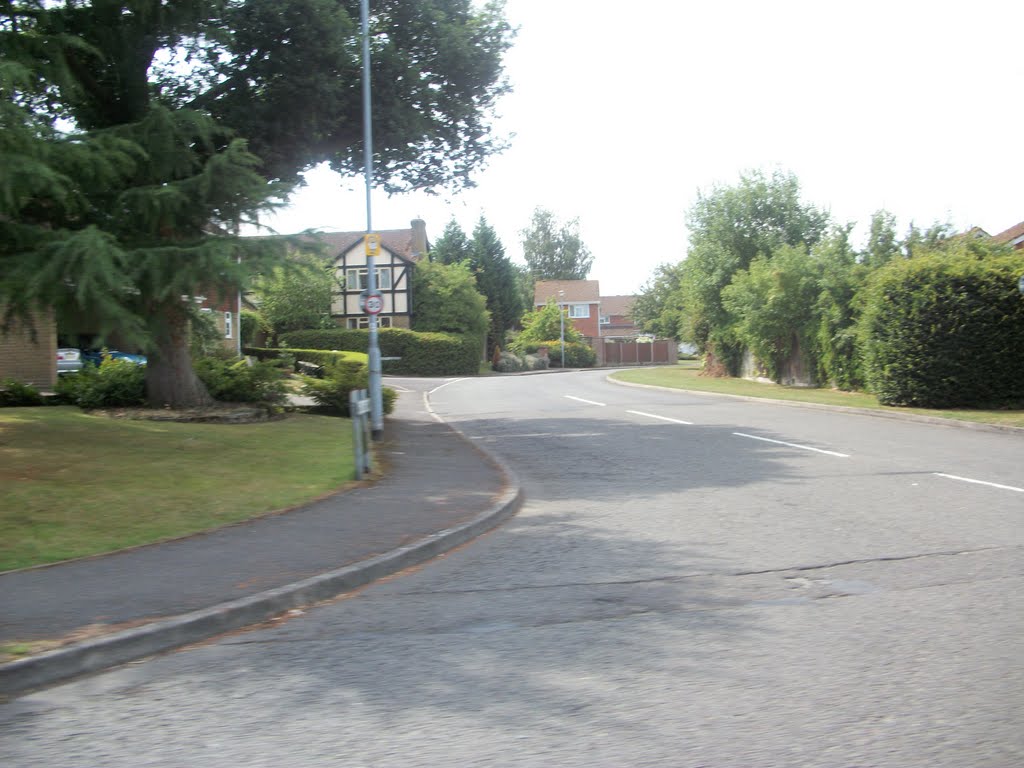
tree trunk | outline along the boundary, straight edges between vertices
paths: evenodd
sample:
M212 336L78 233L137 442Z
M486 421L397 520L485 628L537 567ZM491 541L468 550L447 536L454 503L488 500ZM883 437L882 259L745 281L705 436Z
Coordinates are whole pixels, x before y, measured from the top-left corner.
M213 403L213 399L193 370L189 346L189 321L185 305L164 305L156 310L164 323L156 338L156 350L148 358L146 379L147 403L151 408L189 408L206 406Z

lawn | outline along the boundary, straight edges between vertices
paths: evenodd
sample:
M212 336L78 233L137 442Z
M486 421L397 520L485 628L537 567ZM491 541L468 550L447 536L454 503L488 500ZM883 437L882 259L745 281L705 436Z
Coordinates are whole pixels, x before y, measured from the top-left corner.
M251 424L194 424L117 419L87 414L74 407L0 408L0 571L109 551L201 531L293 506L342 487L354 474L349 420L295 413L282 420Z
M624 381L687 390L781 400L872 409L891 412L906 413L1024 428L1024 410L982 410L978 409L938 410L914 408L896 408L881 405L873 395L860 392L843 392L836 390L781 386L734 378L719 378L700 376L700 361L683 361L674 367L640 368L612 373L612 378Z

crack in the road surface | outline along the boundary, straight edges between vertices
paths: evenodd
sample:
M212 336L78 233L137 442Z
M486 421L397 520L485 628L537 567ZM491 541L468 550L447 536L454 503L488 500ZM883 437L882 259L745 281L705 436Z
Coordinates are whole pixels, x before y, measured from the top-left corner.
M999 546L973 549L963 549L904 555L883 556L871 558L853 559L823 564L796 566L760 570L740 571L733 574L739 576L756 575L797 571L802 572L828 569L852 565L888 562L895 562L906 561L936 557L950 557L988 552L1021 549L1021 546Z
M1019 546L998 546L963 550L963 549L903 555L883 556L872 558L852 559L819 564L790 566L759 570L727 571L701 571L677 575L637 579L598 581L574 581L544 584L531 584L460 589L416 590L399 592L385 597L401 597L421 595L431 595L493 593L556 589L570 587L622 586L677 582L697 578L728 576L747 576L823 570L852 565L908 561L936 557L951 557L997 551L1005 551L1023 549Z

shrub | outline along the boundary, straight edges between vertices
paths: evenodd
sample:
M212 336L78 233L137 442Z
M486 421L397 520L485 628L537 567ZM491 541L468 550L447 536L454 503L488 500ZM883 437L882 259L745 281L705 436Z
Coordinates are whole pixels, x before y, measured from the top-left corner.
M918 256L909 260L891 262L870 276L860 328L868 386L883 404L930 407L985 406L1011 403L1024 399L1024 304L1016 283L1024 268L1024 258L1018 255L980 257L964 252Z
M143 405L146 399L145 379L146 369L144 365L138 365L127 360L112 359L105 351L99 367L89 364L85 365L80 371L60 376L55 390L63 401L85 408L122 407L131 407Z
M369 381L368 368L364 365L355 365L351 361L335 360L327 364L324 378L303 377L303 393L314 400L320 407L330 412L346 417L350 416L349 401L350 393L354 390L367 389ZM382 387L382 406L385 414L393 413L397 392L389 387Z
M0 381L0 407L21 407L42 405L44 400L38 389L31 385L23 383L11 378Z
M492 366L495 371L501 373L508 373L547 369L549 366L549 362L548 358L530 354L523 356L519 356L509 352L504 351L500 352Z
M530 342L519 345L524 353L531 354L543 347L547 347L551 366L556 367L593 367L596 363L596 353L590 346L582 342L565 342L565 366L562 365L560 343L557 339L552 341L536 342Z
M509 352L501 352L493 364L493 368L496 372L503 373L510 373L528 370L526 359L513 354Z
M285 383L281 370L271 362L258 362L251 365L245 360L228 361L213 357L206 357L195 362L194 369L214 400L237 403L257 403L269 405L279 405L284 402L286 395Z
M377 334L382 357L397 358L381 362L385 374L431 376L474 375L478 373L481 350L481 338L472 334L455 334L435 332L417 332L399 328L383 328ZM366 352L368 348L368 330L333 329L296 331L284 335L282 340L285 348L305 350L334 350Z

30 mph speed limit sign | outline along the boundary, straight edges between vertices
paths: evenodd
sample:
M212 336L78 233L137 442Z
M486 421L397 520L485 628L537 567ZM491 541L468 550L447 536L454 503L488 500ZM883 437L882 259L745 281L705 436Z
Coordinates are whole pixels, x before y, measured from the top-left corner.
M382 294L378 293L368 294L365 293L360 296L360 302L362 310L367 314L372 315L378 315L383 309L384 302Z

